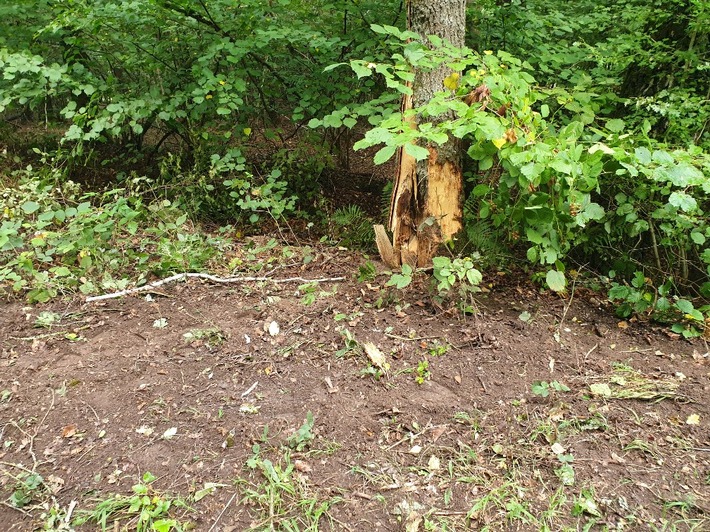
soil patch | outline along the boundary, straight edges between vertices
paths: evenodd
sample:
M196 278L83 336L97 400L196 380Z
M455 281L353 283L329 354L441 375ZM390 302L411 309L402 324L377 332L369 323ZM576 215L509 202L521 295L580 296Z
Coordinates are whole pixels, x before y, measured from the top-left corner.
M387 275L363 283L355 280L364 258L343 250L311 249L306 265L297 249L272 277L346 277L346 281L313 283L250 282L220 285L194 280L161 287L154 292L93 303L78 300L28 307L18 303L2 303L0 385L0 530L30 530L71 509L74 517L119 493L128 496L148 471L157 479L147 482L158 497L186 500L191 509L171 508L168 515L201 531L284 529L405 530L562 530L596 526L613 530L710 528L710 369L706 343L682 341L641 323L619 323L591 293L563 299L511 281L477 297L478 315L468 317L432 304L424 278L403 292L384 287ZM24 483L33 472L43 480L33 488ZM23 508L12 507L19 493L28 496ZM121 525L136 528L136 521L124 516Z

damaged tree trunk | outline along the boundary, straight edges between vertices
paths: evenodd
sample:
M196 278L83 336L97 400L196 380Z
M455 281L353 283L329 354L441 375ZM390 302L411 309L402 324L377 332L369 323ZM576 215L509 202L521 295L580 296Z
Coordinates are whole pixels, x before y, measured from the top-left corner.
M462 228L462 201L463 179L461 161L461 142L451 137L446 144L438 146L428 145L429 158L418 162L404 150L400 150L390 209L389 227L393 234L392 256L382 258L392 267L402 264L418 267L428 266L441 244L452 239ZM410 30L423 36L434 35L447 40L458 48L464 46L466 0L410 0L408 15ZM412 96L405 96L402 107L404 111L423 105L444 88L443 81L453 72L445 64L430 72L415 72ZM432 119L443 121L449 117L443 116ZM418 118L413 120L412 127L417 127Z

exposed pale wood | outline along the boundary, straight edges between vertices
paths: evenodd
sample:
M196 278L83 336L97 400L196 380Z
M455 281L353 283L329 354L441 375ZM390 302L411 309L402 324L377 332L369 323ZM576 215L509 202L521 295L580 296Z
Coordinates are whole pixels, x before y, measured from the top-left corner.
M400 257L395 252L385 229L383 225L374 225L373 227L375 235L376 244L382 261L390 268L396 268L400 266Z

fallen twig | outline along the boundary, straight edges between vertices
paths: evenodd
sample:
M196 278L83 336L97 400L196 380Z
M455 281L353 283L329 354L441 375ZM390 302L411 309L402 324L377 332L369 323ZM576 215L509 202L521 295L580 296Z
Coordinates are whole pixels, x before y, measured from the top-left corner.
M236 497L236 493L235 492L227 503L223 508L219 514L210 528L208 532L212 532L215 528L220 520L222 516L232 503L235 497Z
M241 395L242 398L244 398L250 394L257 386L258 385L258 381L256 381L244 392Z
M275 279L268 277L227 277L225 278L203 273L181 273L140 287L123 290L109 294L87 297L86 302L91 302L121 297L123 296L152 290L165 284L187 278L202 278L220 284L246 282L252 282L265 281L277 284L293 282L310 283L317 283L343 281L345 277L322 278L316 279L309 279L301 277L294 277L282 279Z

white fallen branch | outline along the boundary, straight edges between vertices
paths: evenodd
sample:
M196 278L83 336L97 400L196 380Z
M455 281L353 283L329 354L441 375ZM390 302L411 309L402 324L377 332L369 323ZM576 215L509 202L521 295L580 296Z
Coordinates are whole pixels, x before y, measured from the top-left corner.
M153 290L165 284L187 278L201 278L216 283L224 284L229 283L252 282L264 281L278 284L294 282L307 283L320 283L341 281L345 280L345 277L339 277L310 279L299 277L294 277L282 279L276 279L268 277L220 277L203 273L182 273L135 288L122 290L114 293L97 296L86 297L86 303L97 301L121 297L127 295Z

